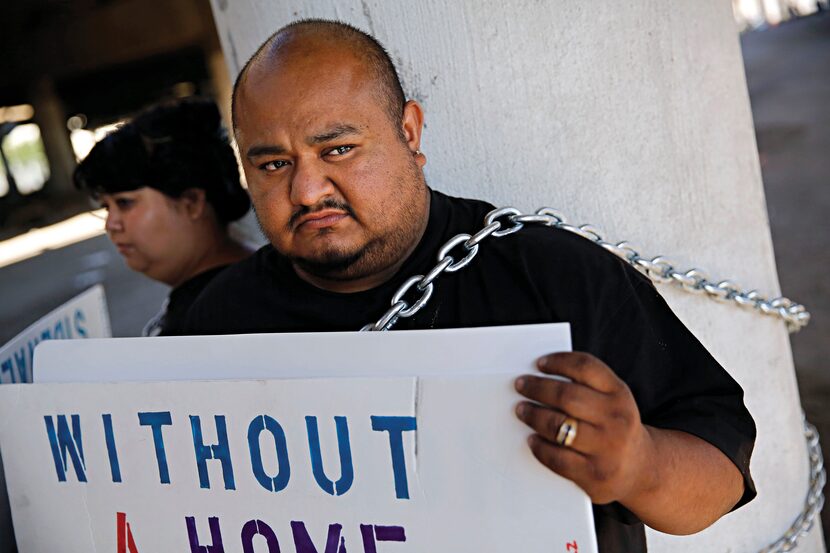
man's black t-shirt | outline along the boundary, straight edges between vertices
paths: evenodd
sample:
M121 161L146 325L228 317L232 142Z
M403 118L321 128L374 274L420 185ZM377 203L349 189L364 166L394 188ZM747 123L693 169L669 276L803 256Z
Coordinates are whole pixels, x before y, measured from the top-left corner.
M714 445L732 460L744 476L745 492L739 506L756 496L748 467L755 436L755 425L743 403L743 391L670 310L650 282L626 263L585 239L568 232L542 227L528 227L514 234L485 240L472 263L456 273L444 273L436 280L433 296L424 308L411 318L398 320L395 329L455 328L568 321L571 326L573 350L589 352L609 365L630 387L645 424L688 432ZM450 238L460 233L473 234L482 227L485 215L494 207L482 201L453 198L432 190L429 220L423 239L395 277L373 290L347 294L324 291L298 278L289 261L268 245L251 257L227 269L208 286L188 313L185 334L213 334L358 330L367 323L376 321L388 308L393 295L406 278L429 271L437 262L437 251ZM620 504L593 507L600 552L646 551L644 525Z

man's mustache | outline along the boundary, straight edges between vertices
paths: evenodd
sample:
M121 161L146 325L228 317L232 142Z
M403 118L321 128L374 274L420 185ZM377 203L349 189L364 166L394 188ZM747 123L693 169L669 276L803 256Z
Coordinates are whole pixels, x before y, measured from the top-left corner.
M311 206L303 206L293 213L289 219L287 225L287 230L292 231L300 218L308 214L315 213L327 209L335 209L343 211L354 219L358 219L352 207L347 203L331 198L327 198L318 204Z

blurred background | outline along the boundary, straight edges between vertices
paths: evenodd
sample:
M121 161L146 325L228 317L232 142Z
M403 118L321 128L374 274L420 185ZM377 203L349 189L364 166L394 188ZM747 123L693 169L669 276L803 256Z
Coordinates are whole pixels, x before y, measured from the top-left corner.
M7 0L0 3L0 337L0 345L53 308L97 282L105 286L114 336L136 336L167 295L166 287L128 269L103 232L103 213L72 187L71 174L75 166L106 133L149 103L195 95L212 97L227 111L231 80L225 65L208 0ZM822 434L826 453L830 448L830 388L828 322L830 315L830 182L830 0L732 0L736 29L742 48L782 293L806 305L813 315L812 324L791 338L804 409ZM830 510L824 510L825 535L829 535Z
M71 179L73 168L108 131L147 105L159 101L198 95L216 98L221 106L227 106L231 84L207 0L36 0L24 2L0 1L0 124L0 320L0 344L59 304L99 281L105 286L115 336L138 336L144 323L157 312L167 292L166 287L128 269L103 232L102 213L96 212L87 197L74 190Z

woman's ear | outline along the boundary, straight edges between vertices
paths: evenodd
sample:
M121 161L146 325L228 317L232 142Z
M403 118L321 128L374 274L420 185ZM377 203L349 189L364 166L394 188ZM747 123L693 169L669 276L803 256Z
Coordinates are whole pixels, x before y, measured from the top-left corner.
M204 189L198 188L188 188L183 192L179 198L180 205L184 208L185 212L192 220L196 220L200 218L205 214L207 206L206 194Z

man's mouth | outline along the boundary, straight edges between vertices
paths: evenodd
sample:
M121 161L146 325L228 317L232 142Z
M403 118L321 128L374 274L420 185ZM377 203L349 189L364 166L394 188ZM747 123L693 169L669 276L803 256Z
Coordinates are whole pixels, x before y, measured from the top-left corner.
M347 212L341 210L331 209L324 209L300 217L295 225L294 230L298 231L302 229L315 230L323 229L333 226L342 220L350 216Z

